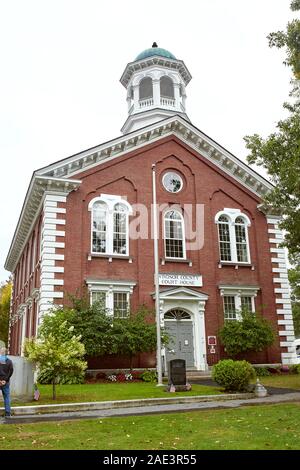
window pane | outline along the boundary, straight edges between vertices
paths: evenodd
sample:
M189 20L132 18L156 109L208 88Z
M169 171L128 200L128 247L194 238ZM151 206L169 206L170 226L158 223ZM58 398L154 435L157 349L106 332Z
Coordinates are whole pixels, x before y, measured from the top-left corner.
M239 225L235 224L236 247L237 253L237 261L240 262L248 262L247 247L246 230L244 225Z
M128 294L126 293L114 293L114 317L117 318L124 318L128 317L129 311L128 298Z
M139 99L141 100L147 98L153 97L153 94L152 79L149 77L142 79L139 86Z
M236 318L235 298L234 296L225 296L223 297L224 307L224 316L225 320L237 319Z
M93 210L92 215L93 219L92 223L93 227L92 240L92 251L99 253L106 253L106 230L107 224L106 220L107 218L107 214L106 205L100 202L96 202L93 206Z
M165 97L174 98L174 91L173 82L169 77L165 76L164 76L160 78L160 93L162 97Z
M246 310L250 312L252 312L252 300L251 296L241 296L241 304L242 310Z
M184 258L184 251L183 228L183 222L181 216L178 212L174 211L170 211L165 214L165 246L166 252L165 254L167 258Z
M118 254L126 254L127 250L127 217L126 213L120 212L115 212L114 215L114 224L113 247L113 253Z
M102 303L100 304L103 305L103 307L106 307L106 292L102 291L96 291L92 292L92 304L96 302Z
M221 261L231 261L231 247L230 238L229 223L225 220L227 220L225 216L221 216L219 219L218 229L219 231L220 254L220 256Z

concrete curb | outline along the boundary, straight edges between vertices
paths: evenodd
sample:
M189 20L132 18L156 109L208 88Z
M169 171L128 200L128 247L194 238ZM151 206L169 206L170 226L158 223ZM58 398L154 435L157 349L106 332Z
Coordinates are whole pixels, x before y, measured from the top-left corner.
M34 415L48 413L77 412L85 411L102 410L125 408L130 408L165 405L189 404L205 402L244 399L251 399L255 397L253 393L239 393L235 394L205 395L183 397L159 398L110 401L76 403L54 404L43 405L25 406L12 407L12 414L15 416ZM5 411L2 407L1 411Z

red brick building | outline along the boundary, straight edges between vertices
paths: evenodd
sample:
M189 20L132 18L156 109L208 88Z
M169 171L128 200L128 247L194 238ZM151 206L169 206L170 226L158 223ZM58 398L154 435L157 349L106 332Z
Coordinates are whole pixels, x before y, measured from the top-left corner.
M218 339L218 331L226 318L237 322L242 306L254 311L263 308L263 315L270 320L278 333L274 345L264 352L247 357L255 363L292 363L296 356L292 343L294 336L285 254L280 246L282 235L278 227L279 217L264 210L261 199L272 188L270 183L192 124L185 112L186 88L192 76L183 62L155 44L126 66L120 81L127 90L128 117L122 129L122 136L36 171L31 180L5 266L13 275L14 283L10 324L10 354L21 354L25 337L34 336L45 312L54 304L63 305L67 300L67 293L74 293L84 286L89 289L91 301L103 299L112 315L126 316L129 308L134 310L142 303L154 307L154 246L152 237L153 167L154 163L160 232L159 249L160 306L161 322L174 338L173 344L162 351L165 362L175 356L186 359L188 367L203 370L225 355ZM155 366L153 354L136 358L136 367ZM101 367L121 367L127 364L122 358L101 360ZM90 367L99 367L95 360Z

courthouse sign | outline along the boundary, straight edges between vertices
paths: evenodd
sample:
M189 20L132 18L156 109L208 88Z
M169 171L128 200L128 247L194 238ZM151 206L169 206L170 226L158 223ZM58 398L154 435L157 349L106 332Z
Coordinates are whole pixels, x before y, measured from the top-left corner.
M180 286L202 287L203 283L202 282L202 276L200 275L187 274L177 273L159 273L159 285Z

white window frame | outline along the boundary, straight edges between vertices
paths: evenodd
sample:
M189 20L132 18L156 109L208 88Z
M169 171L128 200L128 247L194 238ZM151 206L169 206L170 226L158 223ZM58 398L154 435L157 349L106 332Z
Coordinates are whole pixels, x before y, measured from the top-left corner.
M164 247L165 259L170 260L186 260L186 246L185 231L185 227L184 218L180 210L172 208L167 208L163 214L163 220L164 240ZM166 234L166 219L167 221L166 215L170 212L175 212L179 214L180 215L182 231L183 255L182 257L175 257L167 256L167 252L166 239L167 241ZM174 220L172 219L167 219L170 220Z
M121 196L115 195L102 194L98 197L96 197L91 200L88 206L88 209L91 213L91 223L90 227L91 245L91 255L106 256L129 257L129 217L132 213L132 208L130 204L124 199ZM96 202L100 202L105 203L107 207L106 216L106 251L102 253L93 251L93 207ZM114 253L113 249L114 233L114 222L115 206L118 204L124 205L127 209L126 213L126 253Z
M247 265L251 264L248 228L251 224L250 220L247 215L243 213L238 209L224 208L224 210L217 213L215 217L215 222L217 226L218 230L218 241L220 261L221 264L234 264ZM229 233L230 241L231 257L231 261L223 260L221 258L220 242L219 229L219 219L222 215L226 216L229 221ZM235 222L238 217L244 218L245 224L246 243L247 255L247 261L238 261L237 256L237 248L235 228L236 224Z
M128 311L130 311L130 297L133 291L133 289L136 283L131 281L120 281L98 280L86 280L90 294L90 304L92 304L92 297L94 292L102 292L106 293L105 306L107 310L107 314L112 317L114 316L114 293L126 293L127 295Z
M241 298L244 297L251 297L251 310L253 314L256 310L255 303L255 297L257 296L257 292L261 289L259 287L249 286L238 287L230 286L219 286L221 296L223 300L223 312L225 318L225 312L224 297L229 296L234 297L235 305L236 319L225 319L228 320L241 320L242 303Z

